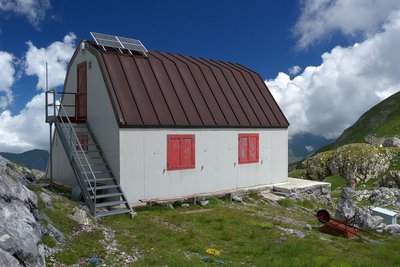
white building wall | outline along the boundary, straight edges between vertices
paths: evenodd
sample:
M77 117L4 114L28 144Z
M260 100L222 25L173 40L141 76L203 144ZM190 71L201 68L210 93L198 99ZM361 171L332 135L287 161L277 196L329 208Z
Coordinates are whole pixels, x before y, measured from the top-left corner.
M189 129L175 130L153 129L120 129L120 149L121 153L120 180L124 192L131 203L137 203L140 198L172 197L197 193L213 192L259 185L266 185L286 181L288 168L288 142L287 129L246 129L240 130L218 129ZM166 171L167 134L195 134L195 153L196 165L195 169ZM259 133L259 163L238 164L238 133Z
M56 131L55 133L52 150L52 157L53 169L52 171L53 175L53 179L57 184L72 188L77 185L77 181L75 175L69 162L62 143Z
M95 136L114 175L118 181L119 175L119 167L120 163L119 150L119 128L110 100L100 67L95 56L94 56L89 52L87 52L85 58L88 64L87 77L88 83L87 108L88 116L87 121Z
M104 153L103 153L115 177L119 178L119 130L110 101L103 77L98 63L96 57L87 50L82 50L80 47L71 65L65 81L64 92L69 92L76 93L77 83L77 65L83 62L87 61L87 97L88 101L87 106L87 111L88 115L87 122L92 129ZM67 185L76 185L76 180L72 169L64 151L60 152L63 149L61 141L58 146L53 148L53 155L58 158L53 163L53 177L55 181ZM63 104L75 104L74 99L69 94L64 96ZM69 179L66 175L70 175ZM67 180L71 180L70 184Z

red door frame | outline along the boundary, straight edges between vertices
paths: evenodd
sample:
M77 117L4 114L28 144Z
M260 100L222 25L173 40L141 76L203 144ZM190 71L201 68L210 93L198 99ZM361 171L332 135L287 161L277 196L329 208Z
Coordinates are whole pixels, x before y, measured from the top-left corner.
M77 65L77 91L75 103L76 104L75 113L76 121L79 122L86 122L87 116L87 63L86 61Z

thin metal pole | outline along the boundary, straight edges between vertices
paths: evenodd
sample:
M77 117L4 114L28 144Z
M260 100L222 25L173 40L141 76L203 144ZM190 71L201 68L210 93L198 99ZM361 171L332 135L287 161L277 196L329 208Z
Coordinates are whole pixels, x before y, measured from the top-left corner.
M46 61L46 91L48 91L48 64Z
M49 187L51 191L52 190L53 176L53 168L52 151L52 146L53 148L52 141L52 124L54 123L50 123L50 134L49 132L50 138L50 151L49 155L50 165L50 183Z
M50 182L49 189L52 190L53 176L53 169L52 150L53 146L52 141L52 122L50 122L50 129L49 133L50 145L49 154L50 172ZM48 92L48 65L47 61L45 66L46 84L46 92ZM46 104L46 113L48 108L48 107ZM46 95L46 103L47 101L47 93ZM53 95L53 99L54 101L54 97ZM55 104L55 102L52 103ZM52 115L55 116L55 114Z

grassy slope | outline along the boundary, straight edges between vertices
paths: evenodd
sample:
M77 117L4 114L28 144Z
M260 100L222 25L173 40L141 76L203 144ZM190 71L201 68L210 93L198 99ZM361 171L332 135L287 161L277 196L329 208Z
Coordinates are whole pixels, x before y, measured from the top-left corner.
M355 124L345 130L339 138L333 143L319 149L317 153L320 152L330 150L346 144L364 142L364 138L368 135L371 135L379 137L386 137L400 135L400 92L398 92L374 106L360 117Z
M214 248L221 251L220 259L224 260L224 266L388 266L400 266L400 254L392 252L400 249L399 240L381 236L380 242L365 243L357 239L346 239L323 234L317 230L318 224L313 215L319 207L312 202L282 203L282 206L265 203L256 196L251 199L246 199L246 203L235 203L213 199L207 209L192 205L189 209L178 207L172 210L157 205L151 209L140 209L136 218L132 219L127 215L114 216L101 219L99 223L116 231L116 236L121 250L129 252L140 249L145 257L129 266L215 266L215 257L210 257L211 263L204 263L200 257L206 255L205 249ZM70 235L73 228L77 227L67 215L75 204L69 201L63 203L56 199L53 211L43 211L43 203L40 203L41 210L48 214L58 228L63 231L67 238L67 242L59 253L54 256L58 261L69 265L96 256L102 261L111 264L110 259L106 260L106 253L99 243L102 236L101 232L86 233L75 236ZM302 227L274 222L269 216L287 217L310 224L314 228L310 231ZM282 233L277 227L278 225L303 231L308 235L303 239ZM313 207L311 211L301 206ZM278 241L283 237L288 238L282 242ZM52 243L45 239L45 243Z

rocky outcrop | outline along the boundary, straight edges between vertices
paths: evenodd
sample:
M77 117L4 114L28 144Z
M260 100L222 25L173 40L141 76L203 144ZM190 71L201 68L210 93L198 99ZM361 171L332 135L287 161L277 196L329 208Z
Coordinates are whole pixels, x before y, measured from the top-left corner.
M332 205L333 203L331 197L331 190L330 185L331 184L327 183L326 184L316 185L307 187L303 187L295 188L291 189L291 193L288 198L290 199L297 200L306 200L304 199L312 200L316 200L321 203L328 205Z
M400 147L400 139L398 136L386 137L378 137L369 135L364 138L365 143L373 145L379 147Z
M376 216L372 215L371 207L367 207L362 209L357 210L357 211L355 219L355 225L359 227L372 229L375 230L380 230L384 229L386 225L383 222L383 218L379 216Z
M385 139L384 137L378 137L370 135L369 135L365 137L364 140L365 143L373 145L377 147L382 147L383 143L384 143Z
M369 199L373 205L378 206L400 206L400 189L394 188L380 187L375 189L374 189L369 197Z
M384 229L387 233L393 236L395 236L400 237L400 225L398 224L389 224L391 225L387 225Z
M37 198L35 194L20 183L12 179L3 172L0 175L0 221L1 225L0 232L0 253L2 255L0 262L7 261L0 266L44 266L45 262L44 257L44 248L41 242L42 235L40 225L37 219L38 214L37 205Z
M400 147L400 138L395 136L394 137L390 137L386 138L385 139L382 145L384 147Z
M355 193L354 185L350 183L345 187L343 188L339 202L335 213L335 217L340 220L347 220L352 218L355 214L355 209L353 201L354 191Z
M341 147L334 151L329 151L318 154L304 161L302 165L304 172L300 178L312 180L321 180L333 174L337 174L343 177L348 181L355 180L358 182L364 182L377 177L388 169L392 158L398 154L389 148L380 148L367 144L349 144Z
M329 168L333 174L338 174L345 178L349 181L353 179L359 182L365 182L376 177L388 169L390 164L390 161L394 155L388 150L378 148L368 144L351 144L340 147L336 150L328 164L329 164Z
M398 170L392 170L394 171L389 171L389 173L380 181L380 185L381 187L396 188L400 188L400 171Z
M328 167L328 163L333 153L332 151L326 151L328 152L323 152L318 154L313 157L306 159L302 164L302 168L306 170L305 171L302 175L303 180L304 179L315 180L320 181L331 174L331 172L329 168Z
M367 228L375 230L383 230L386 226L383 221L383 217L373 215L372 212L371 207L365 207L361 209L356 207L353 200L355 191L353 184L349 183L346 187L343 188L340 200L339 201L335 215L336 219L343 220L347 220L354 223L357 227Z

